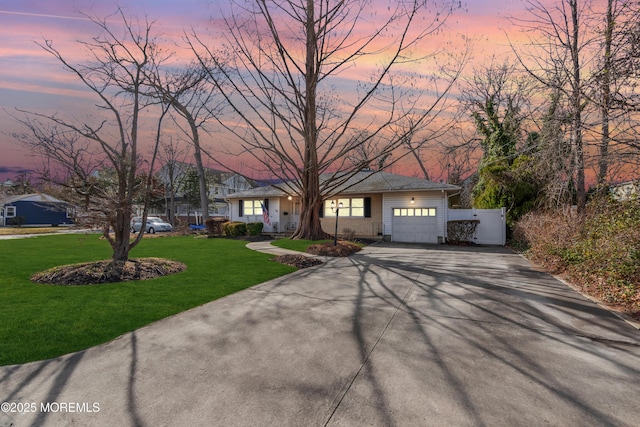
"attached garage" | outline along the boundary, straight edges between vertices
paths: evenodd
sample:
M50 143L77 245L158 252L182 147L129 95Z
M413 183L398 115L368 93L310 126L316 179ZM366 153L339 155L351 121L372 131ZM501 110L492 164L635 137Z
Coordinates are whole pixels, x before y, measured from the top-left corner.
M396 242L438 243L438 225L436 208L394 208L392 211L392 240Z

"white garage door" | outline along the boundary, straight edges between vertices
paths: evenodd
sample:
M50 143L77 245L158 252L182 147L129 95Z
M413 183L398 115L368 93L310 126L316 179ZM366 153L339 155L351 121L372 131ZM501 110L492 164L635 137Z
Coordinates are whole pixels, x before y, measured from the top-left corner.
M393 208L392 231L392 240L396 242L438 243L436 208Z

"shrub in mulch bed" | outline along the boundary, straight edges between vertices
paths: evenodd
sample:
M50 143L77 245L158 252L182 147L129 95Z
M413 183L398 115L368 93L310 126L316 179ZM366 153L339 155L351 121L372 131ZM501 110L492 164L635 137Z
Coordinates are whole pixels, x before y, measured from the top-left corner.
M317 265L324 263L316 258L313 258L302 255L286 254L288 255L281 255L274 258L275 261L283 264L295 267L299 269L311 267Z
M316 244L311 246L307 248L307 252L312 254L321 256L340 257L347 257L361 250L361 248L359 245L346 241L338 241L336 246L334 246L333 242L329 242L322 244Z

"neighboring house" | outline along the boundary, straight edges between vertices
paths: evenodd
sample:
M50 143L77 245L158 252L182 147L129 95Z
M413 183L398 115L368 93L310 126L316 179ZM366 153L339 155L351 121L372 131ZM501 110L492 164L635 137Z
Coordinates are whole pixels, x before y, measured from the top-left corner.
M610 191L614 199L620 201L624 201L629 200L635 197L640 197L640 180L635 180L612 185L610 187Z
M72 225L74 222L73 218L74 210L72 206L67 203L46 194L37 193L35 194L12 196L6 198L0 202L0 225L4 226L11 225L43 226Z
M228 204L224 197L235 192L242 191L256 187L255 182L239 174L231 172L217 170L209 168L205 168L208 179L209 212L210 216L216 216L229 217ZM182 162L175 162L170 169L168 165L164 165L156 174L168 189L172 177L175 187L175 216L185 219L193 216L195 212L200 213L200 206L193 206L185 201L183 188L185 180L190 170L196 170L195 165ZM167 211L159 211L156 209L150 213L158 215L168 215ZM167 205L169 204L170 192L166 194Z
M361 171L342 185L335 196L325 201L320 213L322 226L327 233L334 234L335 230L336 212L331 207L331 201L336 205L341 202L343 206L338 212L338 235L354 234L358 237L379 238L399 242L444 243L446 236L446 226L448 218L449 198L460 192L461 187L383 172ZM264 222L262 205L266 208L271 225L265 224L264 232L279 232L296 230L300 215L300 204L298 195L288 193L272 186L267 186L231 194L227 198L231 206L230 221ZM321 183L330 175L321 175Z

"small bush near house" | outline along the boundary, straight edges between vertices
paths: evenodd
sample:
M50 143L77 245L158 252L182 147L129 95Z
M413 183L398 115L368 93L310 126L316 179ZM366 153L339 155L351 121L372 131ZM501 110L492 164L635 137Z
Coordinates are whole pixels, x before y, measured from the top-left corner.
M247 229L249 236L257 236L261 235L264 225L262 222L255 222L253 223L248 223L247 225Z
M586 293L635 317L640 319L640 200L619 202L608 200L594 200L589 203L583 216L571 211L563 213L535 212L527 214L518 222L513 237L527 246L526 254L534 261L557 273L563 273L569 280Z
M220 235L224 234L224 225L228 222L226 218L220 217L213 217L209 218L205 221L205 225L209 234Z
M14 216L16 217L8 218L6 221L7 225L19 227L23 225L26 219L24 216Z
M224 232L226 236L234 237L243 236L247 234L247 224L243 222L229 222L224 225Z
M473 237L480 221L476 220L453 220L447 222L447 242L451 244L466 244L473 243Z

